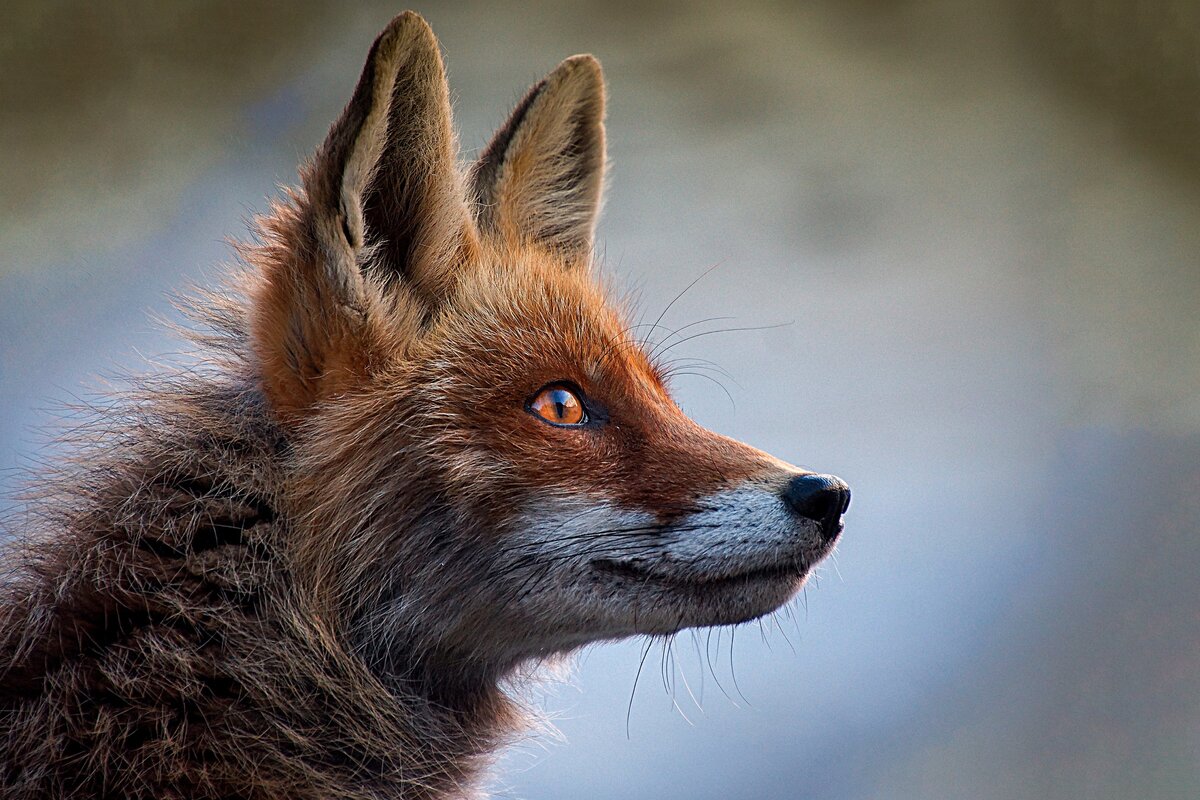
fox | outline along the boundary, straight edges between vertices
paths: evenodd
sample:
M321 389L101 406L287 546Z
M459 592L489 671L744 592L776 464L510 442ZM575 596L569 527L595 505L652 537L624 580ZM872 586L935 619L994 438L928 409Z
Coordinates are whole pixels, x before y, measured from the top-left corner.
M842 534L851 491L841 479L800 468L697 425L673 401L664 370L633 331L625 308L598 279L595 234L605 173L605 85L599 61L589 55L571 56L530 89L472 164L460 165L440 45L419 14L395 16L374 42L350 100L291 188L258 219L224 285L197 294L189 306L196 363L148 376L99 410L8 527L0 593L0 794L7 798L478 798L494 754L529 722L511 687L515 676L594 642L742 623L773 612L791 599Z

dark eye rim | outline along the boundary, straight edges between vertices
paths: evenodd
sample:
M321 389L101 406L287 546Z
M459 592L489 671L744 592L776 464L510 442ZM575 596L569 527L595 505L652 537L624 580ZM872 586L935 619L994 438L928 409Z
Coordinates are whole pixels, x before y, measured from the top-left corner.
M556 380L547 383L535 390L525 401L524 410L540 422L555 428L574 429L593 427L603 422L605 418L594 406L580 387L575 382L568 380ZM533 402L545 391L560 388L573 394L580 403L583 413L583 419L575 423L558 423L547 419L538 413L533 407Z

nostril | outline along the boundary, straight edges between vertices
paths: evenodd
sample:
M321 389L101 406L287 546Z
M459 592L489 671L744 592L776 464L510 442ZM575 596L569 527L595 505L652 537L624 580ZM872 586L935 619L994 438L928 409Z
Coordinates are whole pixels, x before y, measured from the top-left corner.
M827 537L835 535L839 527L838 523L842 514L847 510L850 500L850 489L842 480L830 475L808 474L794 477L788 483L783 493L784 502L797 514L821 524L823 534Z

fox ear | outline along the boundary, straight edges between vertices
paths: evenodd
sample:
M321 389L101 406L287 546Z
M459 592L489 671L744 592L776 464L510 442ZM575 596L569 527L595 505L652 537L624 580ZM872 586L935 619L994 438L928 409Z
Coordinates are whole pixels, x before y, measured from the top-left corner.
M543 80L532 87L482 153L471 174L477 223L482 232L512 242L535 242L575 259L589 257L600 205L605 163L604 86L600 63L591 55L577 55L565 60Z
M327 245L359 260L359 253L366 245L374 247L367 269L381 278L402 277L421 298L436 303L453 276L453 263L472 239L473 229L457 169L457 149L452 126L449 91L438 43L429 25L412 11L399 14L375 40L354 94L318 152L305 180L316 213L325 217L320 232Z
M375 41L351 99L302 175L305 191L294 211L279 213L267 221L268 246L264 256L263 281L255 299L253 334L269 397L284 412L299 410L336 391L339 377L363 370L371 361L372 341L395 331L399 319L380 322L383 315L425 315L446 295L458 264L478 242L457 168L447 83L437 41L425 20L411 11L395 17Z

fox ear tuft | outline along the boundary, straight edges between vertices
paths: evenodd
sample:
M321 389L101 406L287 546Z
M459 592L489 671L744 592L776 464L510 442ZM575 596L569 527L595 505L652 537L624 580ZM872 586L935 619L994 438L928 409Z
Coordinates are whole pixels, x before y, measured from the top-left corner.
M262 259L262 282L255 298L253 336L269 398L286 417L338 391L345 379L368 368L379 342L403 328L399 320L417 318L435 308L449 291L458 266L476 244L476 234L457 168L448 89L438 44L426 21L411 11L397 16L375 40L351 99L302 174L305 191L290 211L278 211L267 224L271 244Z
M544 79L531 88L482 153L470 176L477 222L482 233L511 242L533 242L559 252L573 260L590 257L601 200L605 166L604 83L600 63L591 55L579 55L566 59Z

